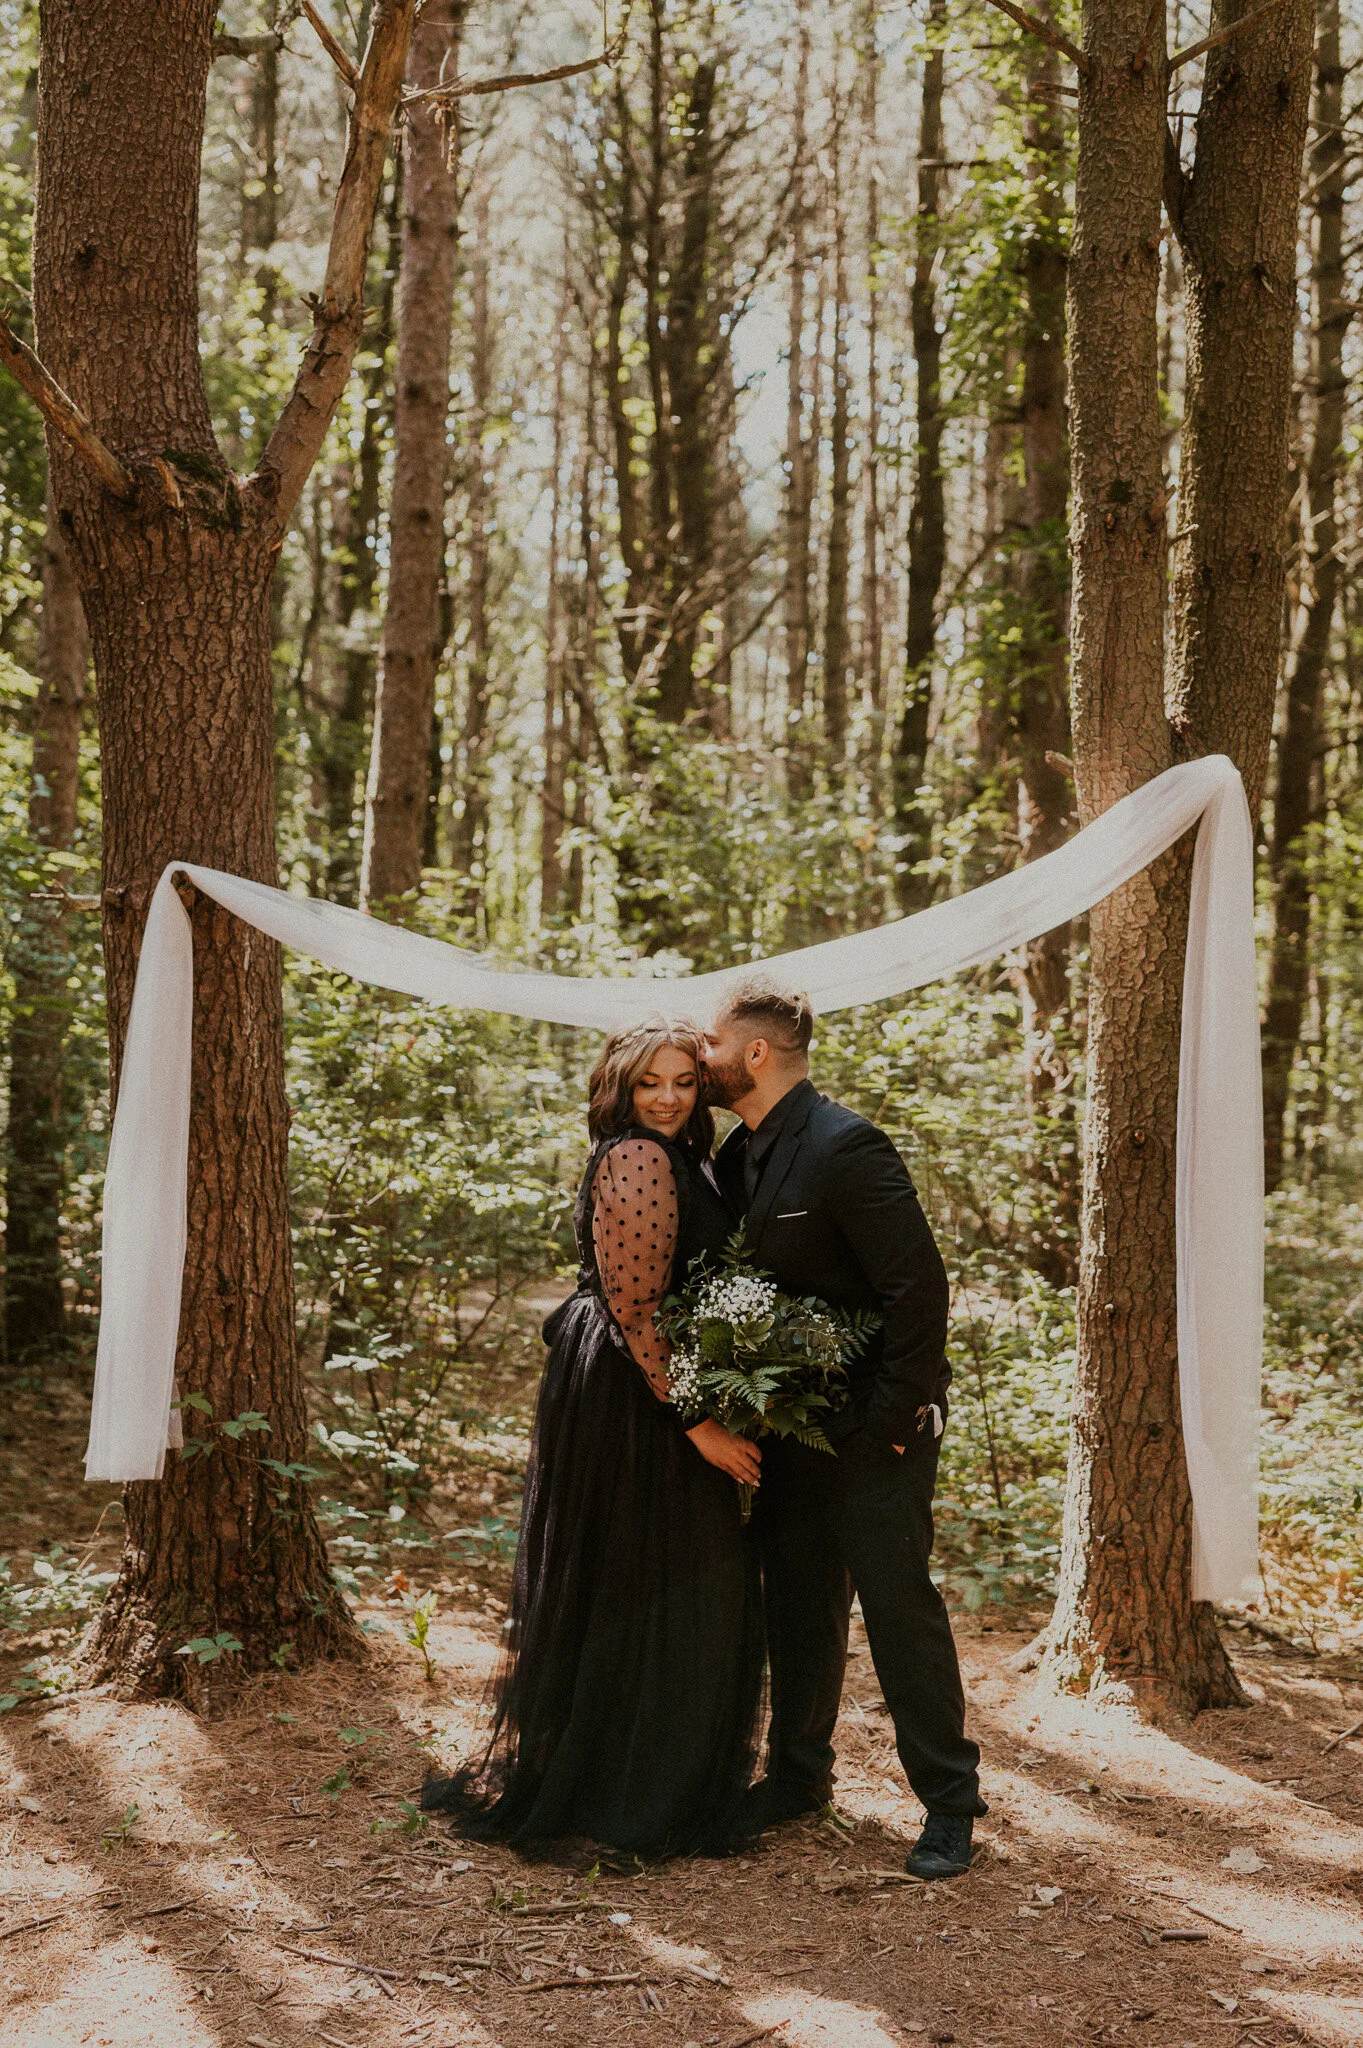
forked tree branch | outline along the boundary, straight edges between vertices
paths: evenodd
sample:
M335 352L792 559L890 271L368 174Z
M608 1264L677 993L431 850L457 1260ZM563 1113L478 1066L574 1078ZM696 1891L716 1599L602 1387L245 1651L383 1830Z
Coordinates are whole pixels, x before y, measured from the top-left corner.
M537 73L510 73L469 81L453 80L447 84L402 94L402 104L406 106L427 102L443 103L469 97L500 93L518 87L535 86L568 79L584 74L601 66L615 64L623 52L628 24L628 13L613 41L599 53L590 58Z
M5 314L0 311L0 360L37 406L54 431L59 432L108 492L125 499L134 495L134 480L96 431L89 419L60 387L31 348L14 333Z
M358 90L360 75L352 60L337 40L311 0L302 0L302 10L346 84L353 90Z
M1049 23L1010 0L988 0L990 4L1010 18L1025 30L1038 37L1067 58L1082 76L1087 76L1089 68L1088 62L1082 51Z
M1283 0L1265 0L1265 3L1218 31L1171 55L1168 68L1172 71L1218 47L1260 21L1283 4Z
M373 11L370 39L357 79L348 133L346 159L337 194L324 284L315 306L314 327L294 387L275 426L251 486L271 507L275 530L281 533L311 471L348 378L363 326L365 277L374 217L393 121L398 107L416 13L415 0L379 0Z

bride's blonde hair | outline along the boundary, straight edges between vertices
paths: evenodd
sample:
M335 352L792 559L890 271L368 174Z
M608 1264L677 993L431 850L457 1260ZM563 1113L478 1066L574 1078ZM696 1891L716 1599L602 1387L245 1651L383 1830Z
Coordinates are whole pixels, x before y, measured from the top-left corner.
M703 1033L692 1024L672 1022L658 1015L610 1035L589 1080L588 1127L592 1142L616 1137L636 1124L633 1100L634 1088L662 1047L672 1047L690 1056L695 1066L699 1085L703 1082ZM698 1159L708 1156L714 1137L713 1117L698 1085L697 1103L676 1142Z

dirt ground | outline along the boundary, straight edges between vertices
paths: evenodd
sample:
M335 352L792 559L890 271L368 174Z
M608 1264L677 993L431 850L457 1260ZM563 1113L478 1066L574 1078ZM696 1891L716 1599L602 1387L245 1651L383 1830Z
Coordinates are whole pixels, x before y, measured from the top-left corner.
M404 1636L403 1586L386 1562L361 1603L375 1634L366 1662L245 1681L206 1712L85 1695L0 1718L0 2048L304 2048L566 2048L619 2041L701 2048L909 2048L927 2042L991 2048L1038 2043L1363 2044L1363 1665L1247 1641L1237 1658L1253 1705L1202 1717L1181 1741L1084 1702L1046 1700L1009 1664L1038 1617L956 1620L990 1811L973 1871L952 1885L916 1886L901 1870L920 1817L898 1771L864 1640L857 1638L841 1720L836 1814L773 1834L748 1858L576 1872L458 1843L443 1825L407 1832L409 1801L429 1765L469 1746L503 1611L506 1561L450 1561L401 1564L409 1583L438 1591L433 1683ZM77 1487L82 1402L57 1394L8 1422L0 1497L0 1554L86 1540L112 1490ZM494 1511L515 1487L513 1457L473 1470L462 1493L440 1501L437 1522ZM45 1643L38 1635L0 1645L0 1680ZM94 1555L116 1551L116 1513L101 1529Z

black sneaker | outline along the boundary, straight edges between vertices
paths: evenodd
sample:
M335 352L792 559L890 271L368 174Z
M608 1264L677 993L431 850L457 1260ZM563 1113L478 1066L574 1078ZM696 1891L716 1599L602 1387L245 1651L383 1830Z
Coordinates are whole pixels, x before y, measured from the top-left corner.
M906 1869L910 1875L926 1881L953 1878L965 1873L970 1867L972 1848L973 1817L930 1813L919 1838L906 1861Z

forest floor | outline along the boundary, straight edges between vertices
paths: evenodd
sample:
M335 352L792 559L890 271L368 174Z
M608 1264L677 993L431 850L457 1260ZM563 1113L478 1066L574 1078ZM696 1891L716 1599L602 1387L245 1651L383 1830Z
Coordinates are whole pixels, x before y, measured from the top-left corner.
M859 1626L843 1705L835 1812L767 1837L750 1857L619 1869L536 1865L421 1824L408 1805L429 1765L469 1747L509 1588L506 1546L437 1539L513 1506L516 1445L489 1438L437 1496L420 1546L383 1553L357 1604L374 1633L365 1661L223 1683L207 1711L86 1694L17 1708L0 1719L0 2048L304 2048L575 2048L604 2043L786 2048L1024 2048L1030 2043L1309 2044L1337 2048L1363 2043L1363 1661L1258 1640L1235 1654L1251 1705L1203 1716L1178 1739L1081 1700L1047 1700L1010 1662L1042 1618L1035 1612L955 1617L990 1812L972 1872L955 1883L921 1887L902 1875L920 1814L904 1787ZM80 1487L85 1382L57 1377L5 1416L0 1545L20 1573L58 1541L110 1567L117 1554L117 1510L89 1537L112 1490ZM437 1592L431 1681L405 1635L413 1590ZM55 1640L36 1624L0 1640L0 1684Z

